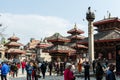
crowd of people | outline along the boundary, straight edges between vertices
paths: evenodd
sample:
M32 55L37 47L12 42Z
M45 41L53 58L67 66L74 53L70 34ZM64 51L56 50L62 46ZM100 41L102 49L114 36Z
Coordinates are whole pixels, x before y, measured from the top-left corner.
M37 61L33 60L28 60L28 61L24 59L24 60L20 62L21 61L16 60L8 61L4 61L0 64L1 76L1 80L7 80L7 74L13 77L14 79L14 77L18 77L18 73L20 70L19 71L20 67L22 69L21 71L23 75L26 71L27 77L26 75L27 80L38 80L39 77L40 79L41 75L44 80L45 76L46 71L50 71L49 72L50 77L53 73L56 73L58 75L63 75L63 71L65 70L65 63L61 62L62 63L54 62L55 63L51 62L44 62L46 61L40 62L38 63Z
M96 61L94 60L92 63L93 74L96 76L93 76L97 79L95 80L103 80L103 77L105 77L105 80L116 80L115 73L115 65L113 63L109 63L105 61L104 62L98 61L100 60ZM85 61L83 67L84 65L84 76L85 80L90 80L90 65L91 67L90 62L86 61L86 63Z
M77 68L76 65L74 62L46 62L45 61L41 62L38 63L38 62L34 60L30 60L28 61L24 59L23 61L19 62L19 61L17 62L13 60L12 62L7 61L3 61L1 65L0 63L1 76L1 80L7 80L7 74L11 75L12 77L16 77L18 76L18 72L21 67L22 69L22 74L24 74L26 70L26 79L29 80L37 80L42 77L44 80L45 78L46 72L48 71L50 76L56 73L58 75L56 76L62 75L64 76L64 80L75 80L75 78L74 71L78 71L79 75L80 73L84 72L84 75L85 80L90 80L90 75L91 63L87 61L84 61L82 64L79 60L79 63L77 63ZM102 80L104 75L105 77L106 75L106 80L116 80L114 72L115 66L112 64L104 63L104 64L98 61L93 61L92 63L93 71L94 75L95 73L96 80ZM82 69L83 66L84 70L84 71Z
M95 61L94 63L94 60L92 64L94 65L92 65L93 69L93 73L95 78L97 79L95 80L105 80L103 79L108 80L116 80L115 74L114 69L115 71L115 65L111 63L109 65L106 61L105 63L99 61ZM64 72L64 80L75 80L75 76L72 70L72 64L71 63L67 63L66 66L66 68ZM90 80L90 70L91 66L90 62L87 61L83 62L82 68L83 66L84 68L84 76L85 80ZM104 79L102 78L105 77ZM79 70L78 71L79 73Z

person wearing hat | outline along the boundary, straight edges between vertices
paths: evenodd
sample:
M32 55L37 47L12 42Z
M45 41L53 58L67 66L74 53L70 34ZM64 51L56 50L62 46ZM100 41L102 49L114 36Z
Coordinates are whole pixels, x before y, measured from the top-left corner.
M74 75L72 70L71 72L72 64L70 63L66 63L66 68L64 72L64 80L75 80L75 76Z

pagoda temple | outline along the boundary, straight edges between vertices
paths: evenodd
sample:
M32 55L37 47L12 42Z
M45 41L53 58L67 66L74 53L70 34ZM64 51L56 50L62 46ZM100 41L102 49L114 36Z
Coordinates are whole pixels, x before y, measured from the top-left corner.
M94 35L94 45L95 51L94 55L95 53L95 58L97 59L101 59L105 58L109 60L115 60L116 56L115 58L116 54L116 45L120 43L120 19L117 17L111 17L98 21L94 22L93 25L98 29L95 29L99 32L95 34ZM88 44L88 38L84 39L85 40L78 42L81 44L89 45Z
M68 44L67 42L67 46L71 46L70 47L75 49L76 51L76 55L79 55L80 57L80 54L82 58L83 56L83 52L87 51L87 47L85 45L79 44L78 43L79 41L85 39L85 36L81 35L82 34L85 32L83 31L82 30L77 28L76 24L75 24L73 29L72 29L66 32L69 34L71 34L71 35L67 37L71 40Z
M45 40L41 40L36 46L37 52L36 58L40 59L40 61L46 61L50 62L51 61L51 57L48 52L44 51L44 49L49 47L53 45L53 44L47 42L47 40L43 39Z
M20 39L14 35L12 37L8 38L9 42L4 45L8 48L7 49L6 52L4 53L6 53L5 56L5 57L9 59L12 58L20 56L21 54L25 54L25 51L21 50L20 47L21 46L23 46L23 44L22 44L18 42L16 42Z
M52 57L52 61L57 61L55 60L61 61L62 60L63 61L67 59L69 58L67 57L75 53L76 51L76 50L71 48L67 46L65 46L66 41L67 42L70 42L70 39L69 39L65 37L64 37L58 33L55 33L55 34L51 36L46 38L47 41L52 43L53 45L52 46L47 48L47 49L49 53Z
M37 44L40 43L40 40L37 40L33 38L32 39L31 37L30 42L27 43L24 47L26 51L26 55L28 59L30 58L35 59L36 55L36 49L35 49Z

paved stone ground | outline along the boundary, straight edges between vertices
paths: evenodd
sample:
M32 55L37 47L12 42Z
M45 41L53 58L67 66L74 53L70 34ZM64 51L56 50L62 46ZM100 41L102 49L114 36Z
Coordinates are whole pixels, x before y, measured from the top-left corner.
M54 74L51 76L48 75L48 73L46 73L46 78L45 79L39 78L39 80L64 80L63 76L57 76ZM8 80L26 80L26 73L24 74L21 73L21 69L20 68L18 75L19 76L14 78L9 75L8 76ZM76 80L84 80L84 77L76 77ZM95 77L90 77L90 80L96 80ZM116 79L119 80L120 80L120 76L119 78ZM102 79L105 80L105 78Z
M64 80L63 77L64 76L46 76L46 78L45 79L39 78L39 80ZM8 80L26 80L26 77L24 75L23 77L11 78L9 76ZM76 80L84 80L84 78L79 78L81 77L78 78L77 76ZM93 77L91 77L90 80L97 80ZM116 79L116 80L120 80L120 77ZM105 80L105 78L102 79Z
M46 76L46 78L45 79L39 78L39 80L64 80L63 77L64 76ZM26 77L18 77L16 78L8 78L8 80L26 80ZM76 80L84 80L84 78L78 78L77 76ZM92 77L89 79L94 80L96 79Z
M41 80L64 80L64 77L62 76L58 76L55 74L54 74L51 76L49 76L49 73L46 73L46 78L44 79L42 79L42 77L38 79ZM10 75L8 75L8 80L26 80L26 73L24 74L23 75L20 68L18 75L19 76L14 78ZM76 80L84 80L84 78L82 77L76 77ZM95 80L95 78L91 77L91 80Z

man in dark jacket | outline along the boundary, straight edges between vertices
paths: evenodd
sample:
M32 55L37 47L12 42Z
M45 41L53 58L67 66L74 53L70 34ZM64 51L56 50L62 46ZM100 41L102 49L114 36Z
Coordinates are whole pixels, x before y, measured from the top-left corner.
M97 62L96 71L96 80L102 80L104 72L100 62Z
M84 68L85 80L88 80L86 79L90 80L90 76L89 72L90 66L88 62L86 62L84 66Z
M95 70L96 60L93 60L92 67L93 67L93 71L95 74Z
M43 79L45 79L45 74L47 66L45 62L43 62L41 66L42 76L43 74Z
M53 63L51 61L49 64L50 75L51 77L52 73Z
M114 71L115 67L113 64L110 64L109 68L106 73L106 80L116 80L115 75L113 71Z

